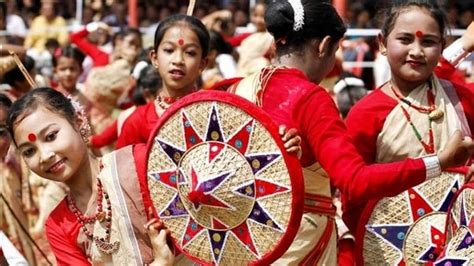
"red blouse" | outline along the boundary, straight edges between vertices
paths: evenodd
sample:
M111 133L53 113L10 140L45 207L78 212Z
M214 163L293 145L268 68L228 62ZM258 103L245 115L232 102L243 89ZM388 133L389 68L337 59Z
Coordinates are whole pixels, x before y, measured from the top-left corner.
M303 155L301 161L303 166L308 166L318 161L329 176L332 184L348 197L353 200L360 201L386 196L396 195L406 189L424 181L426 177L426 169L422 159L409 159L394 163L367 165L354 146L347 132L345 125L340 118L338 110L330 95L321 87L309 81L301 71L294 69L279 69L270 77L263 95L263 108L274 120L278 124L297 128L302 139Z
M154 102L151 102L145 105L137 107L135 111L126 119L122 127L122 131L117 140L116 149L129 145L141 143L147 143L148 139L152 132L158 120L158 116L156 110Z
M46 235L56 259L58 265L78 265L80 266L91 265L87 257L87 256L81 248L77 246L77 239L81 227L75 215L69 208L65 197L51 213L45 223ZM146 175L146 146L145 144L133 146L133 159L137 170L138 180L141 190L143 200L146 207L152 206L150 198L143 195L144 193L148 193Z
M361 100L352 108L347 117L346 122L349 134L352 138L354 144L366 163L369 164L375 163L377 147L376 143L378 135L382 130L387 116L398 104L396 100L387 95L379 88L375 90ZM356 231L358 221L367 201L366 200L343 197L343 218L346 224L352 232ZM474 99L474 93L465 87L459 84L453 83L466 115L468 123L472 130L474 127L474 102L471 100ZM381 175L380 182L386 182L386 175ZM399 187L405 180L398 179ZM387 193L385 196L393 196L394 194Z

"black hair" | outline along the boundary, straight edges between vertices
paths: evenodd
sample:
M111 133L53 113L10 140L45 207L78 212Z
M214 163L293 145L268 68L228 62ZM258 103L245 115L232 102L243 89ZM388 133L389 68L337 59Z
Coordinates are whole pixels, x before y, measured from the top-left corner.
M206 28L202 22L197 18L190 16L180 14L176 14L169 17L161 21L155 32L154 43L154 50L156 51L162 40L167 30L177 25L185 25L189 27L197 36L199 40L201 46L202 52L202 58L206 58L208 54L209 50L209 46L210 38L209 34Z
M19 68L18 66L11 70L6 73L5 74L3 80L4 82L13 87L15 87L15 82L24 81L26 80L23 74ZM23 64L26 70L29 72L34 69L35 65L35 63L34 59L29 56L24 56L22 60L21 61Z
M67 46L63 48L57 48L60 49L56 51L59 51L53 55L52 62L54 67L56 67L58 63L58 61L60 57L64 57L71 58L78 62L79 65L82 69L82 64L85 58L85 55L78 49L74 47L70 46Z
M30 114L40 106L46 108L52 112L62 115L72 124L75 117L75 110L70 100L61 93L49 87L42 87L30 91L13 103L9 111L7 122L8 129L14 141L14 133L13 129L16 122L23 119L26 115Z
M447 19L445 13L441 7L433 1L427 0L407 0L403 1L397 1L390 7L385 9L384 15L384 19L383 24L381 29L383 37L387 37L393 29L395 23L399 15L403 12L413 7L416 7L424 9L433 17L438 24L440 31L441 36L444 38L448 26Z
M48 48L50 48L55 49L60 47L60 45L57 39L53 38L48 38L45 43L45 47Z
M304 11L304 23L301 29L295 32L293 28L294 22L294 11L290 3L286 0L276 0L267 6L265 14L265 21L267 29L275 38L278 56L293 51L300 50L307 42L316 39L321 39L326 36L330 36L332 45L336 44L344 35L346 31L345 24L333 6L326 2L311 0L301 0Z
M351 108L361 99L368 94L369 90L364 86L351 84L346 81L347 78L357 78L349 73L344 73L341 78L337 83L341 82L345 85L342 90L336 93L336 99L338 108L341 114L342 118L346 118ZM364 81L360 80L362 83Z
M0 93L0 108L4 108L8 111L12 104L12 101L4 94Z
M216 50L218 54L231 54L233 49L231 45L227 42L224 39L220 33L213 30L209 30L210 40L210 50Z
M133 95L133 101L135 105L142 105L147 103L143 95L144 91L149 91L151 94L156 95L158 90L162 85L162 80L159 74L153 66L149 65L140 71L139 78L138 77L136 88Z
M143 44L142 38L142 34L138 28L126 28L123 32L123 37L125 37L129 35L135 35L137 36L140 43L139 42L139 47L142 48Z

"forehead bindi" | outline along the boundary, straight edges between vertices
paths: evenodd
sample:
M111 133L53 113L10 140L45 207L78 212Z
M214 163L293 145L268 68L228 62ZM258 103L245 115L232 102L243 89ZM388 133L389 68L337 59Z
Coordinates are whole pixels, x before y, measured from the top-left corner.
M428 36L432 36L441 37L440 32L439 26L437 22L426 10L418 8L412 8L402 12L398 16L393 27L392 32L399 33L409 33L419 38Z
M182 26L180 27L173 27L167 30L163 38L162 42L166 42L175 44L181 46L188 46L192 45L200 47L199 39L198 38L195 32L190 29L187 27Z

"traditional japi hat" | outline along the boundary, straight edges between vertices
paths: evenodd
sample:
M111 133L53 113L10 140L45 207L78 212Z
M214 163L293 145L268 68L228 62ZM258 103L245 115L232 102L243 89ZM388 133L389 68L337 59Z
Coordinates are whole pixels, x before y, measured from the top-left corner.
M460 190L456 198L453 202L449 212L449 216L447 222L447 226L446 241L443 253L433 265L472 265L474 262L474 183L468 183Z
M149 194L157 215L170 231L175 246L190 258L203 264L244 265L257 263L267 265L279 258L287 249L294 239L301 220L304 193L302 171L298 160L293 156L286 153L277 127L265 113L252 103L232 94L215 91L201 91L188 96L175 103L163 115L148 144L148 158L147 173Z
M371 265L400 264L400 263L409 265L433 263L442 254L445 236L444 235L448 210L451 205L456 194L465 182L465 169L457 169L449 172L443 172L439 177L431 179L393 197L386 197L380 200L368 202L362 214L359 223L356 236L357 263Z

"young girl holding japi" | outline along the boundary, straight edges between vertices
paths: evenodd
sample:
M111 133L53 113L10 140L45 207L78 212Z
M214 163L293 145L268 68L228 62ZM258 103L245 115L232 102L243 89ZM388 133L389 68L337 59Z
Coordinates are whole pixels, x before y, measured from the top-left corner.
M346 121L348 129L360 154L367 163L389 163L410 157L415 158L426 157L447 150L450 144L449 140L455 131L461 131L466 140L471 140L474 123L474 93L462 84L438 78L433 72L442 55L446 26L444 14L438 7L427 1L406 1L387 10L385 20L379 40L381 53L387 57L391 72L391 80L386 83L355 105L351 110ZM409 243L417 224L424 222L429 215L445 213L451 203L449 195L470 178L474 166L471 166L471 172L465 180L460 180L456 187L452 186L454 178L443 175L438 184L428 179L422 183L405 191L397 197L404 197L406 201L394 205L411 207L416 212L402 211L410 209L401 207L391 214L391 210L379 210L387 213L387 220L374 222L378 207L370 202L346 198L344 204L345 220L353 233L357 235L356 244L356 257L359 264L402 263L433 263L441 253L442 247L436 243L419 240L417 244L420 249L433 247L429 254L416 253ZM399 238L394 238L382 233L394 228L388 228L384 231L377 230L378 223L397 224L393 218L395 214L403 220L403 225L410 228L408 232L397 231ZM430 226L444 232L444 219L441 223L431 221ZM440 202L429 194L448 195ZM385 195L383 200L388 202L399 198L387 198L394 195ZM376 246L370 244L378 242Z
M145 162L146 150L145 145L128 146L98 159L88 151L86 141L88 137L87 122L64 95L50 88L40 88L30 92L13 104L8 119L8 127L15 143L29 168L38 175L47 179L64 183L68 187L70 192L51 213L46 223L46 234L59 265L83 265L109 263L116 265L138 265L153 262L160 266L174 262L174 256L166 243L166 230L162 229L162 224L155 219L146 220L146 211L150 205L142 199L146 184ZM281 134L288 152L300 153L299 138L293 129L286 131L282 129ZM37 121L46 121L39 125ZM154 216L148 211L148 217Z
M166 231L161 229L161 224L153 220L147 223L145 207L141 194L141 185L146 184L145 177L144 146L128 147L107 155L102 158L97 158L88 151L86 140L88 136L86 119L75 110L69 99L60 93L50 88L40 88L30 92L15 102L11 108L8 119L8 126L13 140L29 168L38 175L49 180L63 182L71 191L58 205L50 215L46 223L46 234L59 265L87 265L98 263L112 263L116 265L140 265L153 262L161 265L173 263L174 256L166 244Z

